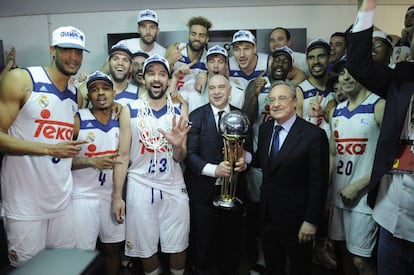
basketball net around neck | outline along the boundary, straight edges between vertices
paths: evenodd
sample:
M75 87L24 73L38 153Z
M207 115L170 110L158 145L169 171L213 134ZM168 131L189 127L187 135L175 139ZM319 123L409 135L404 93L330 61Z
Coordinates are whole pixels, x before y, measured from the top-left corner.
M167 92L167 108L166 113L162 115L162 119L158 119L154 116L153 111L149 104L148 100L148 96L146 94L142 95L138 109L137 121L138 135L140 140L143 144L145 148L149 150L154 152L153 157L153 163L156 167L157 161L157 153L166 153L168 160L169 165L166 166L168 170L172 169L172 165L173 151L172 145L168 141L157 129L161 128L162 129L167 132L171 132L172 128L172 122L174 114L174 109L170 95ZM149 170L146 174L150 174ZM154 174L156 174L157 168Z

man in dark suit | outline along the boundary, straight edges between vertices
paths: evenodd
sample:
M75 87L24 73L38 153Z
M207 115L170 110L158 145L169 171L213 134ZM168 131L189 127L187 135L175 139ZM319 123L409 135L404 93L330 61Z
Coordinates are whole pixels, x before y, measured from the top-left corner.
M242 207L230 210L217 208L213 204L214 199L220 194L220 185L221 177L229 177L232 169L229 160L224 160L223 149L223 139L218 128L219 112L223 111L227 113L236 108L228 104L231 88L228 78L223 75L219 74L211 77L208 84L209 103L193 111L190 115L192 127L188 135L187 146L187 157L185 162L186 168L184 175L190 200L190 218L191 222L190 237L190 246L193 263L196 269L196 274L216 274L227 275L238 274L242 215ZM241 172L247 168L244 156L237 161L234 171ZM213 272L216 268L217 273Z
M283 81L276 81L270 88L269 97L270 113L274 120L263 123L259 130L258 146L254 163L263 169L263 181L261 191L261 206L262 240L265 258L266 268L269 275L276 274L286 274L286 259L289 259L290 275L311 274L312 264L312 245L322 213L326 198L328 182L329 160L328 142L325 132L318 127L304 120L296 115L296 89L291 83Z
M373 209L373 218L380 225L378 245L378 275L399 274L414 274L414 177L413 170L414 156L412 152L414 136L413 104L414 82L414 64L413 60L414 54L414 40L411 40L411 59L407 62L397 63L395 69L391 69L386 65L379 62L374 62L371 54L374 13L376 5L376 0L363 0L356 21L352 28L347 34L349 48L347 64L348 69L362 85L386 99L385 111L377 145L371 178L368 187L368 202ZM412 35L412 26L406 30ZM405 147L407 154L400 154Z

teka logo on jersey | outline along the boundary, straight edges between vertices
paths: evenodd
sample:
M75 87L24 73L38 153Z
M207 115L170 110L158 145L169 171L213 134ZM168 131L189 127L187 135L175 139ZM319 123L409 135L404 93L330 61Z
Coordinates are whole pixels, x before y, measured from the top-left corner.
M345 138L341 139L337 137L339 136L337 129L334 132L335 139L337 152L340 155L363 155L365 152L368 141L368 138Z
M73 133L73 129L74 125L73 124L64 122L51 120L38 119L34 122L39 124L34 134L34 137L39 137L43 136L47 139L68 140L72 140Z

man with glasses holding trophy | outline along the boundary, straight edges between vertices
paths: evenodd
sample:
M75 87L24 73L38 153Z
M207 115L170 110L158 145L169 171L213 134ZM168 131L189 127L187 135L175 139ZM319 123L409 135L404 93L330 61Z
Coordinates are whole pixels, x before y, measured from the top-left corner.
M187 145L186 171L184 175L190 200L190 218L191 222L190 235L190 251L195 269L195 274L214 274L227 275L238 274L240 258L240 246L243 208L241 200L237 197L242 191L242 186L236 190L237 174L245 170L252 154L244 151L242 147L249 148L249 139L244 142L249 130L249 123L247 118L233 106L229 105L229 98L231 91L231 86L227 77L218 73L209 79L208 87L209 103L193 111L189 116L193 126L188 134Z

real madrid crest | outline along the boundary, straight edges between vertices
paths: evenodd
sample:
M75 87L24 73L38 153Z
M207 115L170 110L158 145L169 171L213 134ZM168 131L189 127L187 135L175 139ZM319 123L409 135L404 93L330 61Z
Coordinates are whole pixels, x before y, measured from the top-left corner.
M47 96L46 95L42 95L39 100L38 103L41 108L45 108L49 105L49 101Z

